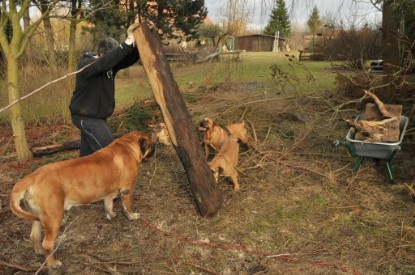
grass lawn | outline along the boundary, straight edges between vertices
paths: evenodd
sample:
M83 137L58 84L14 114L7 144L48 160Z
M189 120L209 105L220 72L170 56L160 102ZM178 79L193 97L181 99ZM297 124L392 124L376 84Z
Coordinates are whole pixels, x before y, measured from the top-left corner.
M223 60L193 65L188 65L171 63L170 67L178 85L182 91L186 91L190 83L196 87L204 87L208 88L224 82L263 82L274 83L277 88L283 84L294 92L299 93L308 93L334 89L334 74L330 68L330 63L326 62L304 62L300 63L294 59L290 60L284 53L262 52L245 52L241 54L241 61ZM137 99L151 98L152 94L151 88L144 70L143 66L135 66L128 69L128 73L124 72L120 73L116 83L116 100L121 107ZM273 69L278 73L274 78L272 75ZM298 52L293 52L289 54L298 57Z
M335 74L331 72L329 62L305 62L299 63L295 58L290 60L285 53L261 52L243 52L239 61L225 59L192 65L176 63L172 63L170 67L177 83L182 92L187 92L189 85L206 89L217 86L224 82L231 83L260 82L273 83L273 89L289 91L297 93L304 93L316 92L333 89ZM38 92L22 104L24 120L30 122L50 121L49 114L53 121L59 120L59 116L68 116L67 108L73 88L73 78L68 81L58 82ZM116 80L116 103L117 110L121 110L137 101L152 97L152 91L143 66L133 66L119 73ZM49 78L42 83L42 78L36 78L36 81L28 81L25 77L21 90L21 94L27 94L51 81ZM0 81L1 92L0 97L0 106L6 106L8 102L7 90L4 82ZM8 118L8 112L1 112L0 121L6 122ZM290 52L289 56L298 56L298 52ZM257 89L269 89L263 87Z

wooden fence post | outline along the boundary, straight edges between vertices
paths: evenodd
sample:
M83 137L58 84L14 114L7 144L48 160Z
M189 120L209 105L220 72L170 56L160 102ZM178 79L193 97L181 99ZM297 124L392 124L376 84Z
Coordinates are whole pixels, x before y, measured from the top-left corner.
M208 166L196 131L191 119L190 113L181 94L178 86L174 79L168 62L165 56L160 38L156 30L150 27L147 22L143 22L134 32L135 41L140 54L140 58L151 85L155 99L160 108L168 131L176 151L186 171L192 192L201 216L213 216L220 208L222 204L222 196L211 171Z

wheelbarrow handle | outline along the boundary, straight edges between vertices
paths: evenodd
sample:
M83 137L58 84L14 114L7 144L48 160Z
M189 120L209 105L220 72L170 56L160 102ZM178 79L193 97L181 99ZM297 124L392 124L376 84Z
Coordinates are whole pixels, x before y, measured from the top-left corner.
M354 158L358 157L353 150L350 144L340 140L335 140L334 142L333 140L333 145L338 146L336 145L341 145L347 148L352 157Z

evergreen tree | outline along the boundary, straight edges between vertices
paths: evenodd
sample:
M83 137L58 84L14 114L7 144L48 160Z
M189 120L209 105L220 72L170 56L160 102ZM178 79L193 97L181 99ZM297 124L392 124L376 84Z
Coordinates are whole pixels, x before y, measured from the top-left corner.
M176 18L175 16L174 25L175 29L180 30L184 35L184 40L189 40L198 38L198 30L200 26L203 22L207 15L207 10L204 4L204 0L181 0L179 1L173 1L175 4Z
M150 20L162 31L164 38L175 38L179 37L186 40L197 38L197 31L200 25L207 16L207 10L204 4L204 0L178 0L174 1L168 0L149 1L145 0L127 1L113 0L92 0L91 5L94 12L91 16L90 22L94 24L93 31L101 36L109 35L115 37L125 33L125 29L138 18L139 22Z
M127 26L129 22L127 20L126 13L119 8L120 2L119 0L107 0L103 1L99 0L91 0L90 3L94 10L88 20L93 26L88 28L83 27L93 34L96 39L100 39L104 37L112 37L117 39L121 35L125 34L125 29L122 29L123 26Z
M285 0L276 0L276 5L274 9L272 11L268 25L265 28L264 33L270 35L275 35L275 34L278 30L281 37L287 37L290 33L291 29L290 28L290 21L287 8L286 7Z
M314 52L315 48L315 36L320 28L321 28L322 22L319 15L319 12L316 6L314 6L313 10L307 22L307 25L313 37L311 48Z

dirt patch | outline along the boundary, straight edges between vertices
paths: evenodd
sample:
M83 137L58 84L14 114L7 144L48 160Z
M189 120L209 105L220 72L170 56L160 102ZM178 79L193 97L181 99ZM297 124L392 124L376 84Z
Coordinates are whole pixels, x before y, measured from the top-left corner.
M155 156L142 166L136 185L133 209L141 213L141 220L127 221L117 198L115 205L118 216L110 222L105 219L102 202L70 209L58 238L56 255L64 264L57 274L303 274L337 274L350 273L373 274L411 274L415 272L414 256L415 248L415 207L404 185L413 181L415 172L412 168L414 156L413 132L409 131L393 163L396 176L394 185L387 182L385 163L365 160L355 176L351 172L354 161L345 148L332 146L335 139L345 139L348 129L342 121L332 119L322 100L315 98L297 98L280 94L247 92L239 85L234 89L219 90L196 94L188 105L195 125L203 116L210 116L221 124L246 119L252 138L256 140L255 148L241 150L239 166L240 193L233 191L231 182L221 177L219 184L224 200L223 205L218 214L211 218L203 218L198 215L185 172L173 147L159 145ZM30 224L11 213L8 204L8 195L15 181L47 162L77 156L77 152L66 152L18 164L13 157L12 146L7 144L12 132L5 126L0 145L0 152L4 152L0 165L0 274L24 273L22 267L35 272L44 260L35 256L29 239ZM62 125L58 127L33 127L28 130L29 144L48 144L75 137L77 132L72 126Z

